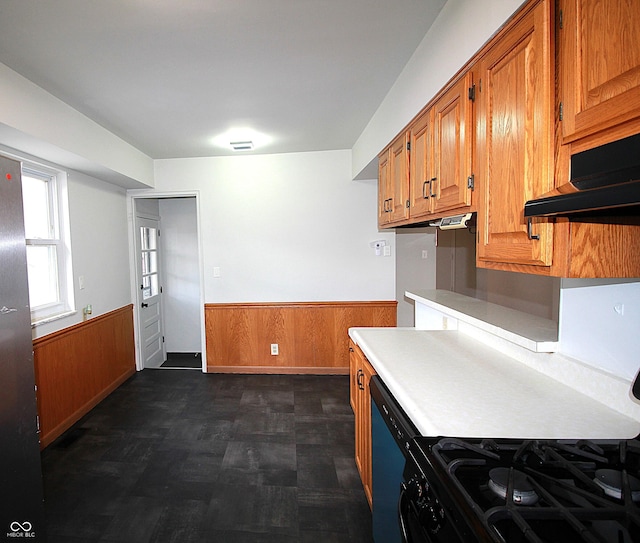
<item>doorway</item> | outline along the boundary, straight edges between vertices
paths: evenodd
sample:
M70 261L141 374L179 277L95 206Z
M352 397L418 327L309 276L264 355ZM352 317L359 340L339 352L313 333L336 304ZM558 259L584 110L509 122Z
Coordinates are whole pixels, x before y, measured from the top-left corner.
M202 274L202 262L199 238L199 210L197 193L174 193L162 194L150 191L130 191L130 202L133 248L136 257L132 262L138 262L140 251L136 248L137 238L142 239L144 226L150 226L146 221L156 219L158 226L157 251L159 303L159 322L156 328L162 332L162 360L157 364L157 359L149 360L148 356L152 350L147 347L149 333L146 327L146 318L150 313L147 301L140 298L146 284L153 284L153 280L142 281L149 270L149 266L143 269L139 264L132 272L132 289L135 289L134 297L138 302L135 309L136 357L136 369L176 367L183 369L194 368L206 372L206 363L204 321L204 298Z

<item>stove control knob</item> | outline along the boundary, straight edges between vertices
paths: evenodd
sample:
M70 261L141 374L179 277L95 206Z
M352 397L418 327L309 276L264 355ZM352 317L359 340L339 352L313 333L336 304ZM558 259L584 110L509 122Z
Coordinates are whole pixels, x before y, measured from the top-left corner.
M403 483L403 488L409 500L415 503L421 501L426 493L426 482L422 481L415 477L412 477L407 483Z
M438 533L444 524L445 515L444 510L437 499L432 499L422 505L419 509L418 515L421 525L427 529L432 534Z

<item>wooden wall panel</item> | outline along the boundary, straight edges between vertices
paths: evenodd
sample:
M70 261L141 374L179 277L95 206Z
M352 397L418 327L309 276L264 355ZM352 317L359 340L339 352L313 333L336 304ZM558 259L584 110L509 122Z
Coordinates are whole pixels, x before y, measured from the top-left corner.
M135 354L133 324L133 306L129 305L33 341L34 358L41 440L42 448L48 445L127 379L135 373Z
M326 302L205 304L207 372L345 374L349 373L348 327L380 327L396 325L396 301L375 301L371 302ZM279 344L279 356L270 355L270 346L273 342Z

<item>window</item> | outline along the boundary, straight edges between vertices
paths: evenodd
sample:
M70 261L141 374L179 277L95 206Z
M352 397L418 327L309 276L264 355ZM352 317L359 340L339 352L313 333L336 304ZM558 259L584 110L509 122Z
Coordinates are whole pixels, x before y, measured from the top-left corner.
M155 296L159 293L158 264L157 231L158 229L141 225L140 229L141 239L142 282L143 301Z
M32 324L50 320L68 313L74 310L66 190L66 175L62 172L23 162L22 171L23 202L27 255L28 277Z

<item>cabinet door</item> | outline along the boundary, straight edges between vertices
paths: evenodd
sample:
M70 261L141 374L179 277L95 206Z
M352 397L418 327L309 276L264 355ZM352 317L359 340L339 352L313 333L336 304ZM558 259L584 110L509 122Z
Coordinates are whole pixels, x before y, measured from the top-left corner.
M372 503L372 476L371 443L371 404L369 386L371 377L375 372L363 353L355 344L350 343L350 357L352 361L352 379L355 402L355 460L361 479L370 507Z
M418 118L410 127L410 147L411 151L410 170L410 214L412 218L428 215L432 210L431 183L433 176L433 140L432 136L433 116L433 109L429 109Z
M361 456L362 464L362 470L361 475L365 494L369 502L370 508L372 505L372 450L371 427L371 410L370 381L375 372L367 360L364 356L362 369L363 373L363 384L361 409L362 413L361 422L361 430L362 434L361 439L362 452Z
M431 192L435 193L434 212L439 212L471 205L471 190L468 186L468 178L471 174L471 136L468 132L471 128L471 102L469 98L469 87L471 87L471 73L464 75L434 104L434 177L431 183Z
M543 0L535 4L498 38L495 44L480 61L477 84L476 144L478 175L482 197L478 207L478 266L491 262L544 266L552 265L552 225L543 222L533 224L530 230L523 212L525 202L553 188L552 153L553 149L552 94L551 76L553 64L550 37L550 9L548 0Z
M389 184L390 180L389 163L390 150L387 150L379 156L378 179L378 223L381 227L389 222L389 191L390 193Z
M350 404L355 416L355 414L357 407L357 380L358 358L355 352L355 345L351 339L349 342L349 351L350 373Z
M355 418L355 461L364 486L364 477L366 462L364 456L364 445L363 441L364 435L363 426L366 422L363 403L364 385L364 376L363 372L364 360L364 355L358 347L354 345L353 350L350 354L353 360L354 373L352 377L354 381L355 399L355 408L354 412Z
M563 0L560 4L562 12L562 21L559 33L559 65L562 87L561 98L563 110L562 132L565 143L594 133L640 116L640 2L636 0Z
M408 218L409 214L408 200L409 180L409 166L408 139L407 134L402 134L391 145L389 158L390 164L389 170L390 176L390 191L391 201L389 207L389 222L396 222Z

